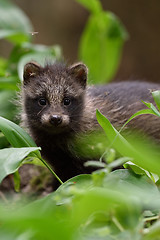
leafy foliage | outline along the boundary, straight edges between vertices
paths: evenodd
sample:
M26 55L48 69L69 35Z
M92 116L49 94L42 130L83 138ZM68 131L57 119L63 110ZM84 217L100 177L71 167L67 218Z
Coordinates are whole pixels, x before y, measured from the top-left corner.
M115 73L118 67L121 55L121 53L124 41L126 40L128 36L126 31L119 19L112 13L110 12L103 11L99 1L93 0L92 1L76 0L85 6L91 13L91 15L87 23L81 38L79 52L80 59L89 67L89 78L92 83L104 83L107 81L111 80Z
M27 148L12 148L4 149L0 150L0 183L3 179L3 178L10 174L14 172L19 169L20 164L24 158L30 154L30 153L35 151L39 149L38 147L29 147Z
M159 188L160 164L159 160L160 156L159 148L149 141L146 146L139 140L135 140L134 136L126 138L121 134L123 129L128 122L142 114L153 114L160 118L160 92L155 90L152 94L158 109L149 103L144 103L148 108L133 115L122 128L119 133L101 113L97 111L97 119L106 134L97 133L85 139L81 138L82 154L89 154L93 157L102 153L101 161L87 162L88 166L101 167L91 175L81 175L73 178L64 183L56 176L61 183L60 187L54 192L39 200L33 201L28 204L16 204L13 199L5 198L0 190L0 196L6 203L0 202L0 239L21 239L25 240L40 239L64 239L68 240L111 239L155 240L159 239L160 230L160 195ZM48 46L32 44L32 37L33 27L30 21L22 11L8 0L0 0L0 38L4 38L14 45L8 59L0 58L0 100L1 104L0 109L0 148L5 148L0 150L0 182L9 174L14 173L16 186L16 190L19 190L19 179L18 170L20 166L28 162L36 164L42 163L46 166L55 174L41 157L39 148L25 131L8 119L13 120L17 112L12 100L16 96L17 86L22 79L24 63L34 59L43 65L46 58L52 61L62 58L60 46ZM127 37L125 29L114 14L103 11L99 0L76 0L90 11L91 15L83 33L80 43L80 57L90 68L90 79L94 82L110 80L115 73L119 62L123 44ZM112 170L122 165L127 169ZM79 151L77 144L75 150Z
M0 118L0 128L3 133L13 147L36 147L36 145L29 135L22 129L19 126L12 122L8 120L1 117Z
M0 106L0 115L8 119L12 120L17 113L13 100L16 96L15 90L18 90L19 79L23 80L22 79L23 71L23 67L26 62L33 60L37 61L43 65L46 59L53 61L61 58L61 51L59 46L53 46L49 47L42 45L32 44L32 40L34 35L33 30L33 26L28 18L21 9L14 5L11 1L7 0L0 0L0 38L5 39L13 45L13 47L8 59L1 58L0 61L0 100L5 104Z
M11 240L11 236L15 239L23 235L24 239L64 239L95 239L153 239L148 236L158 236L159 232L158 220L155 225L148 227L149 234L145 234L145 226L151 219L154 221L158 219L158 214L160 195L156 186L145 177L139 177L139 178L128 170L117 170L110 174L104 176L101 186L95 186L92 175L82 175L71 179L60 187L57 191L42 199L32 203L27 206L13 210L11 214L7 214L10 209L6 211L2 207L0 218L2 223L0 230L1 239L4 236ZM147 208L147 212L143 210Z
M8 0L1 0L0 5L0 38L6 38L10 41L17 44L21 44L22 42L29 41L29 40L31 37L32 36L28 33L32 32L33 28L31 23L30 21L20 9L14 5Z

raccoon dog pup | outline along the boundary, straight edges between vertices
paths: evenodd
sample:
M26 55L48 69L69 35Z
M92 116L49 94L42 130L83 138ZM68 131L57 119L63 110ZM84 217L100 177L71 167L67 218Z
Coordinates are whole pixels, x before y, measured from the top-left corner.
M141 82L127 82L113 83L102 86L87 86L87 67L82 63L78 63L70 66L60 63L51 64L43 67L34 62L30 62L25 65L24 70L24 78L21 95L22 109L22 113L21 117L23 126L27 127L36 144L42 148L42 155L53 167L57 175L64 181L76 175L83 173L90 173L93 169L84 167L84 162L92 159L82 158L72 151L72 141L82 133L91 132L99 128L96 118L96 108L109 119L114 126L120 127L129 119L132 114L145 107L141 100L153 102L150 90L160 89L160 84ZM156 139L160 139L160 120L155 116L149 115L145 115L137 118L130 122L129 127L137 129L152 136Z

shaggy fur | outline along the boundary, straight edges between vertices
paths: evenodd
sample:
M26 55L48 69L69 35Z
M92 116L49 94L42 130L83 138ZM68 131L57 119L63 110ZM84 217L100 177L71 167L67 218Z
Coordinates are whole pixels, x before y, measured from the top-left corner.
M82 62L68 67L64 64L56 63L52 65L48 65L42 67L35 63L28 63L24 69L24 80L22 88L21 100L22 104L22 121L24 126L28 128L37 145L42 148L42 156L51 163L58 176L64 181L78 174L85 173L90 173L93 169L84 167L84 162L90 157L80 158L72 149L72 141L82 133L87 133L100 128L96 119L96 109L99 109L116 127L120 127L137 111L146 107L141 101L153 102L150 90L160 89L160 84L140 82L127 82L113 83L103 86L90 86L86 87L87 75L87 68ZM144 115L136 118L128 124L128 128L135 128L150 135L156 139L160 139L160 120L156 116L148 115Z

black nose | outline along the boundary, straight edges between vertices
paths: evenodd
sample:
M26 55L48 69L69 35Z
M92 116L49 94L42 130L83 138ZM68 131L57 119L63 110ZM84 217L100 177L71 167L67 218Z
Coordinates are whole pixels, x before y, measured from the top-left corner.
M52 115L50 118L50 123L56 126L59 126L57 125L61 124L62 120L62 117L58 115Z

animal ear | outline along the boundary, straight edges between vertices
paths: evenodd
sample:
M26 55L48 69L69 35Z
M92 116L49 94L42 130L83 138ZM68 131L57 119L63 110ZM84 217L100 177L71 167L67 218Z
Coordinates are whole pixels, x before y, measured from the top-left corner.
M34 62L31 62L27 63L24 67L24 72L23 76L24 80L24 84L26 84L31 77L33 77L37 76L40 72L42 68L38 63Z
M69 70L70 72L75 79L80 83L83 88L87 87L86 86L88 71L88 69L86 65L82 63L78 63L73 65L69 68Z

